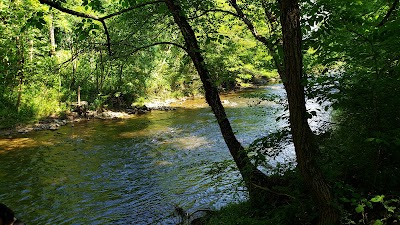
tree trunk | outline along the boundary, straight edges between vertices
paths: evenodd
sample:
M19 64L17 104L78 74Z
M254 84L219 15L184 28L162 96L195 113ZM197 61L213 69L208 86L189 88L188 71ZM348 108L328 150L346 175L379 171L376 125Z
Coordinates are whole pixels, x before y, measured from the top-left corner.
M53 56L55 55L56 46L55 37L54 29L53 14L52 10L50 10L49 19L49 31L50 47L50 55Z
M264 202L266 197L262 190L256 187L254 184L261 186L265 185L268 179L268 177L260 171L252 164L243 147L236 138L221 102L217 88L213 83L206 65L196 38L195 34L177 0L165 0L166 4L176 23L179 27L184 38L188 54L192 60L197 71L202 81L205 92L206 101L209 104L217 119L221 132L231 154L244 180L249 192L251 202L258 204Z
M281 0L280 2L282 33L283 33L284 73L282 78L287 93L290 115L290 125L298 163L298 167L307 186L309 187L318 206L321 211L319 220L319 224L339 224L339 211L333 207L333 198L329 186L323 177L322 173L315 160L315 156L318 151L318 147L313 133L308 125L305 99L304 88L301 84L302 77L302 62L301 43L300 12L298 0Z
M19 36L16 37L17 55L18 60L17 63L17 76L19 80L18 96L16 106L18 112L19 112L22 96L22 91L24 75L23 71L24 63L24 48Z
M29 56L30 61L29 61L32 65L33 59L33 57L34 53L33 55L34 51L34 44L33 40L30 40L29 43L30 47Z

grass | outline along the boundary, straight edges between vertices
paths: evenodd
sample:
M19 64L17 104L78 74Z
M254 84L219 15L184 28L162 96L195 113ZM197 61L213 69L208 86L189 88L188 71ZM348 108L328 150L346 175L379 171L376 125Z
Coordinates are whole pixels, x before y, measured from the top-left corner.
M205 223L208 225L222 225L226 224L226 225L230 224L241 225L262 225L273 224L272 222L268 222L266 218L261 214L266 214L252 208L249 202L242 202L244 203L232 204L227 206L218 211L211 214L209 220Z

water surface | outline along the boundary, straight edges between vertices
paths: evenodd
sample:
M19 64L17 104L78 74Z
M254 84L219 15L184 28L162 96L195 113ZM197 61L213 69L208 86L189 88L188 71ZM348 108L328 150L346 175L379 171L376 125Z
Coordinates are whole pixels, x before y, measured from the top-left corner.
M166 112L154 111L144 115L122 120L95 120L62 127L57 131L40 131L18 136L10 139L0 139L0 201L14 209L19 217L29 224L176 224L179 220L173 216L174 205L178 205L189 211L193 211L199 208L217 209L231 202L245 200L245 196L238 172L234 168L222 170L218 177L206 174L216 163L228 161L233 166L230 155L221 135L212 112L203 98L176 104L178 110ZM282 113L276 103L240 97L240 93L223 96L228 116L240 142L247 147L254 139L263 136L283 126L282 122L276 122L276 114ZM283 95L282 86L270 86L262 91ZM291 147L278 160L293 160L295 156Z

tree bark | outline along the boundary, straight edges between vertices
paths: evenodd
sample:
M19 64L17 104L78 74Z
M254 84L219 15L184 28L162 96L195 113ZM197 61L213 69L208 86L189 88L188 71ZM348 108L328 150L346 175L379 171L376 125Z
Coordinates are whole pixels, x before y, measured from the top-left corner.
M49 19L49 31L50 47L50 55L53 56L55 55L56 46L55 37L54 29L53 14L52 10L50 10Z
M318 151L318 145L308 123L305 98L304 88L301 84L303 77L302 68L303 64L302 60L301 45L300 11L298 3L298 0L281 0L280 3L282 32L283 36L284 64L284 73L282 78L287 94L290 116L290 125L298 163L298 167L306 184L310 188L316 203L320 209L319 224L339 224L340 215L338 210L333 207L333 197L329 186L325 180L320 169L317 165L315 156Z
M23 83L24 77L23 69L24 65L24 50L23 41L22 43L19 36L16 37L17 56L18 59L17 64L17 76L19 80L18 96L16 106L17 112L19 112L20 106L21 104Z
M203 84L207 103L209 104L217 119L221 132L231 154L244 180L250 196L250 201L256 204L262 204L266 199L265 193L259 188L256 186L264 186L269 178L256 168L251 162L244 149L235 136L231 126L221 102L217 88L213 83L203 57L195 34L177 0L166 0L165 2L169 10L173 16L174 20L179 27L184 38L188 54L192 60Z

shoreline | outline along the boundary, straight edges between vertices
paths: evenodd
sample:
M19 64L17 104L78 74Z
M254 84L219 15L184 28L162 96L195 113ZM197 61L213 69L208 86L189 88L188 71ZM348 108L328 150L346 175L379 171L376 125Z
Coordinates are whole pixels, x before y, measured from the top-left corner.
M134 107L121 110L105 110L97 111L89 110L84 113L80 115L76 112L66 112L64 116L50 116L46 118L30 123L18 125L12 128L0 129L0 138L13 138L13 136L21 134L25 134L37 131L41 131L45 130L56 131L62 126L70 124L87 122L87 121L99 119L100 120L116 120L132 118L132 117L145 114L154 111L171 111L176 110L176 108L170 107L168 103L161 104L158 102L156 103L149 103L150 107L144 105L140 107Z
M0 129L0 138L12 138L16 135L30 133L36 131L48 130L53 131L57 131L60 127L68 124L81 123L95 119L106 120L115 120L132 118L132 117L145 114L154 111L171 111L176 110L176 107L171 107L171 105L176 105L176 103L182 103L188 100L197 98L204 99L204 96L194 96L190 97L185 97L177 99L173 99L159 100L155 99L146 103L142 106L135 106L120 110L112 109L111 110L105 109L97 111L93 110L88 110L79 116L78 112L62 112L63 116L49 116L33 122L17 125L15 127L11 128ZM264 87L262 84L250 87L242 88L233 92L237 92L249 90L255 90ZM233 91L220 93L220 96L230 94Z

